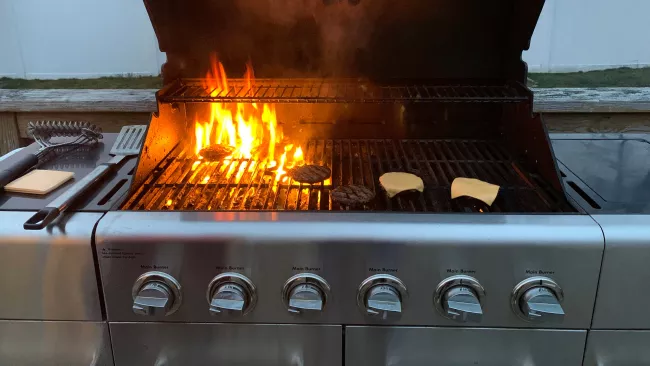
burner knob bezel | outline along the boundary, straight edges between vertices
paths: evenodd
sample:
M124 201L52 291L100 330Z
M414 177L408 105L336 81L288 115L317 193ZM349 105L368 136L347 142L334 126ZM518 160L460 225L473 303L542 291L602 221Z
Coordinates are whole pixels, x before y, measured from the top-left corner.
M209 305L209 311L212 316L244 316L251 312L255 307L257 303L257 291L255 286L249 278L241 274L233 272L229 272L219 274L212 279L209 284L206 293L206 298ZM224 307L220 307L213 305L213 298L221 292L228 290L229 285L230 286L243 294L244 298L244 306L242 310L232 310Z
M407 300L409 296L407 288L403 281L394 276L386 274L377 274L365 279L359 286L357 294L357 302L358 308L362 311L364 315L384 320L399 320L406 307ZM377 290L382 286L386 286L389 291L394 291L395 296L395 300L398 304L400 308L395 311L383 310L374 310L369 307L368 301L373 289Z
M164 310L164 316L168 316L176 312L180 307L182 303L182 289L180 283L172 276L166 273L157 271L152 271L143 274L137 278L132 288L133 310L135 314L146 316L157 316L162 314L156 314L156 309L160 309ZM166 293L170 305L155 309L152 307L147 311L137 312L135 308L138 297L143 290L151 290L155 288L161 292Z
M481 323L483 314L482 302L486 295L485 289L476 278L464 275L458 275L444 279L437 287L433 298L434 306L439 313L446 318L463 323ZM476 299L479 309L475 312L464 311L461 309L457 309L459 313L455 316L449 313L449 304L447 303L452 292L458 290L465 290L466 294Z
M557 282L547 277L536 276L525 279L514 287L511 297L511 306L514 313L521 319L528 322L537 323L562 323L565 315L564 310L561 305L564 299L564 292ZM542 314L535 318L528 316L524 311L522 307L526 301L528 301L527 297L531 297L531 292L540 289L547 290L550 295L556 300L556 307L559 307L560 313L555 313L546 315Z
M284 304L289 312L295 314L300 314L304 315L309 314L318 314L323 312L330 298L331 287L325 279L317 275L310 273L301 273L293 276L287 280L282 289L282 299ZM301 286L305 286L310 287L305 290L315 290L321 302L321 309L312 309L308 307L302 307L295 303L292 304L292 298L295 291Z

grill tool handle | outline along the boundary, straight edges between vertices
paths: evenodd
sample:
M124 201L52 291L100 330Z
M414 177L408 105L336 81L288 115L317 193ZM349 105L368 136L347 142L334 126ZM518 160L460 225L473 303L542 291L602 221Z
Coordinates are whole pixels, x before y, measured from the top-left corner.
M16 160L7 168L0 171L0 190L5 188L4 187L8 184L19 177L32 168L36 166L39 162L37 155L33 154L28 154Z
M46 227L54 221L72 204L80 197L96 184L109 174L114 166L123 160L125 156L116 156L110 161L95 168L92 172L76 183L69 189L56 199L39 211L24 223L24 230L40 230Z

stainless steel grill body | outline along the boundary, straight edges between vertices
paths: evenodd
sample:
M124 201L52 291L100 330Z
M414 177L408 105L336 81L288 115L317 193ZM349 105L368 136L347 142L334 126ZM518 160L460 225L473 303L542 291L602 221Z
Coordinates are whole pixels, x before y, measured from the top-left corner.
M650 269L647 264L650 257L650 215L608 215L602 214L593 216L602 227L607 243L603 261L600 279L598 297L595 308L593 322L586 353L585 365L641 365L647 363L650 358L648 343L650 339L650 316L646 305L650 299L647 292Z
M29 212L0 212L0 219L2 234L0 238L0 292L8 301L0 301L0 319L33 320L58 320L101 321L102 317L91 242L92 232L94 225L102 215L98 213L81 213L68 217L69 221L65 224L65 232L55 226L51 231L27 232L21 226L29 216Z
M41 231L25 231L22 224L35 212L67 190L69 183L43 196L0 193L0 299L0 365L20 365L113 366L109 333L103 307L93 244L93 234L97 223L103 215L128 188L129 174L136 166L133 159L114 175L111 183L99 188L82 199L72 212L63 216L51 226ZM110 159L109 152L117 134L106 134L103 140L91 149L78 150L48 161L39 168L44 169L73 171L76 179L81 179L98 165ZM40 145L34 143L0 162L1 169L13 159L36 152Z
M434 364L453 365L471 365L476 364L492 366L511 365L578 365L582 363L586 331L529 330L521 329L489 329L467 328L448 329L444 328L380 327L361 327L353 326L346 329L346 351L345 360L346 364L366 366L396 364L423 366Z
M137 323L112 323L111 328L114 347L116 365L200 365L207 364L252 365L306 365L325 366L340 365L343 355L343 334L341 326L261 324L251 325L237 324Z
M476 356L489 364L519 360L525 356L536 362L561 359L576 360L581 358L587 329L590 325L603 247L602 233L590 217L582 215L421 214L284 212L108 212L97 228L97 248L108 319L112 329L117 364L127 365L152 362L158 354L171 354L170 359L179 360L184 357L205 362L211 359L245 360L253 365L260 354L267 354L266 364L283 365L294 346L302 350L301 360L317 359L323 347L333 344L346 327L345 359L358 360L360 349L356 345L364 342L379 355L368 358L368 362L384 356L411 358L414 348L386 341L394 336L454 337L473 346L481 336L508 343L517 338L523 344L543 344L539 349L521 349L496 345L476 348ZM567 316L562 324L529 323L520 319L512 312L509 301L512 290L520 281L541 273L559 282L567 295L563 303ZM434 309L433 298L436 287L442 280L458 273L469 273L480 281L488 293L483 300L484 316L480 323L459 324L442 316ZM401 319L390 321L368 318L356 305L357 292L362 281L377 272L398 276L408 288ZM182 303L176 312L168 316L158 315L143 318L132 311L132 287L138 276L151 271L161 271L175 277L181 285ZM244 317L210 315L206 294L211 279L223 272L236 272L247 276L257 288L257 305ZM281 295L283 286L291 276L305 272L315 273L327 280L332 290L323 312L314 316L300 316L288 312ZM216 352L209 346L234 333L234 343L241 353ZM271 328L280 342L265 346L257 344L253 335L256 325L262 333ZM441 364L453 364L457 358L451 351L434 359ZM421 350L421 363L434 361L433 354ZM389 326L388 330L376 327L355 329L355 325ZM498 331L501 327L530 329L526 331ZM298 324L311 324L308 336ZM454 328L423 328L418 333L407 326ZM548 354L548 350L556 347L558 359ZM130 358L139 349L146 346L148 350ZM291 341L301 337L304 342L299 346ZM319 364L332 363L328 356ZM336 346L329 351L338 354ZM125 334L119 341L116 334ZM540 328L557 329L550 332Z
M59 364L75 366L90 365L107 366L112 365L108 327L103 319L91 243L94 226L101 217L101 213L77 213L65 217L62 224L47 231L27 232L21 227L31 212L1 211L0 216L0 291L3 299L0 303L0 365L37 365L52 364L53 359Z
M0 364L5 365L37 366L48 365L91 366L114 366L108 326L105 322L85 321L36 321L14 320L0 320Z
M650 168L647 162L650 157L650 136L638 134L566 134L553 136L559 163L568 191L592 216L602 228L606 243L592 325L589 333L584 365L646 365L650 357L647 344L650 339L650 317L646 305L650 300L647 291L650 270L647 263L650 258L650 228L648 179Z
M604 245L601 228L566 196L545 125L532 110L533 93L525 87L527 69L522 60L543 5L543 0L465 1L313 1L295 2L227 0L215 1L144 0L162 51L168 53L163 75L165 86L157 94L158 103L126 202L102 218L96 232L96 248L117 365L211 363L263 365L412 364L580 364L592 315ZM276 149L300 143L307 162L331 168L331 179L310 186L275 175L263 159L197 163L194 138L213 145L212 139L201 139L200 122L209 130L216 102L234 111L251 103L272 103L284 136ZM450 185L455 177L477 178L501 185L500 197L491 208L465 199L450 200ZM378 177L392 171L415 173L425 180L425 192L387 199L379 186ZM361 207L342 207L331 199L330 191L347 184L361 184L374 191L375 199ZM238 78L248 59L255 65L258 79L223 80L221 69ZM440 304L450 293L435 293L452 282L457 300ZM331 33L347 36L331 43ZM279 160L269 148L269 160ZM219 53L221 65L210 54Z

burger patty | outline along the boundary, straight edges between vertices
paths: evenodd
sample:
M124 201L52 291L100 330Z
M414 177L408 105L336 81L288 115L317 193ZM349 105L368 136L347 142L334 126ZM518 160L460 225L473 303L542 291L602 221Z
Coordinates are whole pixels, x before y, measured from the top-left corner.
M349 206L367 203L374 199L375 195L373 191L368 188L364 186L358 185L348 185L344 186L340 186L336 188L331 192L331 196L333 200L344 205L349 205Z
M323 181L331 176L331 170L325 166L313 165L305 165L289 170L288 175L293 179L301 183L307 183L312 184L317 183Z
M217 144L213 144L206 147L200 150L199 155L205 159L211 161L217 161L222 159L232 154L236 149L230 146Z

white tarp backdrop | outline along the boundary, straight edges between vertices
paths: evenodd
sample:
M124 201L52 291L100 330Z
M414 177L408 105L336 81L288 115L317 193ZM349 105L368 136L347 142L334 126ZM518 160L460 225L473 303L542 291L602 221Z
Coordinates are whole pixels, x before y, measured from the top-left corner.
M33 78L49 79L56 78L83 78L114 75L157 75L165 56L158 51L155 36L141 0L0 0L0 77ZM650 66L650 0L547 0L545 9L533 39L531 50L524 55L532 72L559 72L601 69L625 66L634 67Z

